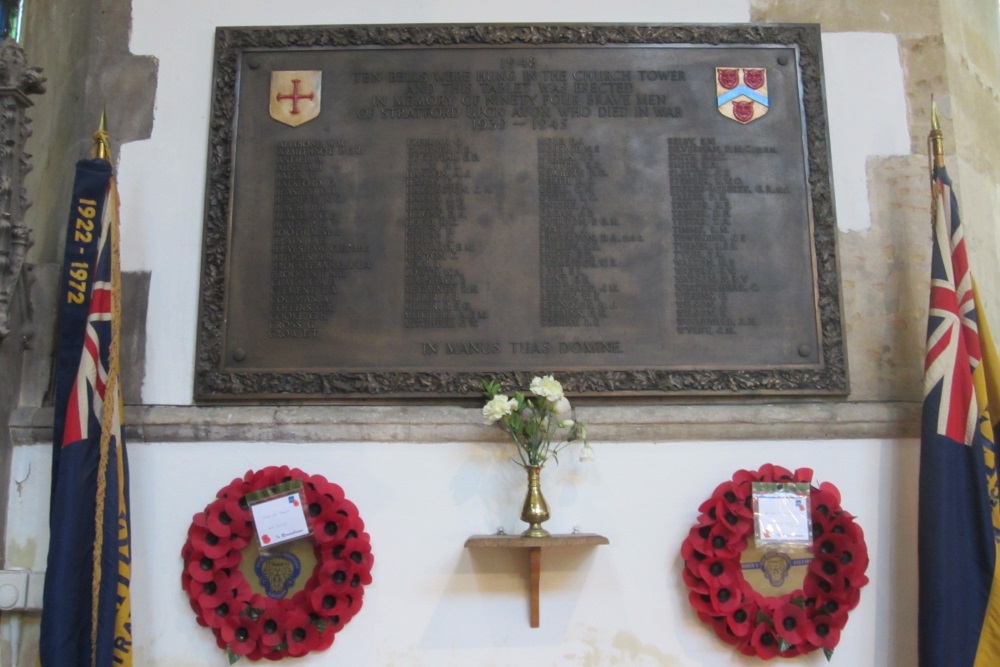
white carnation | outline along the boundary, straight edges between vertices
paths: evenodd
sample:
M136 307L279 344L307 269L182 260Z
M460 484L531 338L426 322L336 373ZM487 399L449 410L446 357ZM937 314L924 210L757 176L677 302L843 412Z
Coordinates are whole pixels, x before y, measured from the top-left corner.
M572 407L569 400L564 396L555 401L551 401L552 412L556 415L569 415L572 411Z
M486 424L491 424L512 413L517 405L516 399L510 398L502 394L498 394L485 404L482 410L484 420Z
M552 402L556 402L564 397L562 385L551 375L540 377L537 376L532 379L530 386L530 390L534 395L543 397Z

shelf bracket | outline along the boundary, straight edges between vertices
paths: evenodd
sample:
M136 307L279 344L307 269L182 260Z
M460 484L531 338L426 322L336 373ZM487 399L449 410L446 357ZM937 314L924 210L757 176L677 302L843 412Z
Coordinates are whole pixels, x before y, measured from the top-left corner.
M560 535L552 535L545 537L525 537L514 535L475 535L468 538L465 543L466 548L484 548L527 549L529 557L529 611L530 627L537 629L540 625L539 594L540 586L542 549L547 547L552 548L585 547L609 544L608 538L600 535L588 533L575 533Z

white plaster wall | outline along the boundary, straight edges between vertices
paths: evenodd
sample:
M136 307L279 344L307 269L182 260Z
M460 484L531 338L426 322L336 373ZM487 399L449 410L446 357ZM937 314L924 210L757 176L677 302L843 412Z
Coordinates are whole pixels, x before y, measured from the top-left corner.
M287 463L340 483L359 507L371 534L377 563L363 609L327 652L296 661L295 665L426 666L667 665L701 667L760 664L733 652L695 618L680 576L679 547L705 498L736 470L771 462L791 468L807 466L842 489L844 508L858 516L871 552L870 583L843 636L833 663L856 667L916 664L915 528L917 445L909 440L670 442L666 432L658 442L596 443L598 461L585 465L571 459L546 469L544 482L553 515L548 527L559 533L578 528L610 537L611 545L543 557L541 628L528 628L525 568L521 553L470 553L462 544L470 534L522 530L517 516L524 485L522 474L495 445L452 443L243 443L147 444L131 446L133 533L133 622L137 666L179 667L226 664L209 631L196 625L180 587L180 551L191 516L211 500L216 490L250 468ZM276 2L261 0L134 0L132 52L158 58L159 76L152 138L122 147L119 169L122 201L124 269L152 271L144 400L148 404L191 404L213 38L216 25L245 25L452 22L745 22L750 18L748 1L610 2L603 0L515 0L495 4L425 0L394 0L378 3ZM901 73L887 35L824 35L837 209L848 212L848 228L869 227L864 162L869 154L907 152ZM12 488L7 562L42 570L46 548L48 446L18 446L13 469L36 471ZM826 665L821 654L795 660L796 665ZM857 86L859 70L876 83Z
M906 102L897 39L895 35L874 33L828 33L823 36L825 88L828 112L835 200L838 225L841 230L862 231L872 227L865 165L868 158L874 156L906 155L910 153L910 141L906 117Z
M312 445L273 443L146 444L130 447L133 524L133 625L136 665L147 667L190 667L227 664L210 631L197 625L180 586L180 553L192 515L203 509L217 490L245 471L279 463L320 474L341 485L360 511L372 540L375 563L363 609L337 637L332 649L294 662L303 667L335 664L355 667L602 666L746 667L761 664L729 650L692 612L681 576L680 545L696 519L698 506L738 468L755 469L769 460L790 467L814 467L816 481L833 481L843 493L842 507L859 517L870 552L869 583L842 636L832 664L854 667L915 666L916 477L919 451L915 441L848 440L844 441L596 443L597 461L583 464L570 457L544 471L543 480L553 517L547 526L555 532L598 532L610 538L609 546L543 552L540 629L529 628L525 553L472 552L462 547L467 536L505 529L509 534L524 529L518 517L524 486L523 473L492 445L356 443ZM40 470L11 495L12 513L19 517L8 541L19 542L16 534L45 535L36 525L47 515L48 446L18 446L14 468ZM827 665L821 653L792 661L801 665ZM32 548L42 560L48 546L43 536Z

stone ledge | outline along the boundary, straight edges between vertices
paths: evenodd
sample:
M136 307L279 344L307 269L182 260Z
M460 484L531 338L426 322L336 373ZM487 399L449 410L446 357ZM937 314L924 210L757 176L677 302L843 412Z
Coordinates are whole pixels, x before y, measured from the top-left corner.
M482 427L479 407L433 406L131 406L126 408L126 440L131 443L219 442L227 441L320 443L325 442L487 442L500 440L499 430ZM588 426L588 436L596 442L777 439L918 438L921 404L914 402L808 402L800 403L627 404L600 406L576 406L576 416ZM13 445L30 445L52 441L52 408L20 408L11 415L9 426Z

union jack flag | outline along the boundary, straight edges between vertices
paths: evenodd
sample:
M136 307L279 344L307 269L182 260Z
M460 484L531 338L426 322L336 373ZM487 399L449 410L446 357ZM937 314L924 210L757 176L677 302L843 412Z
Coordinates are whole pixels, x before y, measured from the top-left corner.
M944 166L935 168L931 179L935 205L920 462L919 497L919 667L989 667L1000 664L1000 562L997 537L1000 533L1000 510L996 458L996 425L989 411L1000 403L1000 364L970 271L957 201Z
M103 219L99 239L95 273L91 290L89 312L84 333L84 342L79 366L66 407L66 422L61 445L66 446L85 438L88 432L88 423L91 415L98 419L102 418L109 371L112 313L112 296L110 269L110 245L108 241L108 221Z
M979 415L972 377L981 360L980 337L963 229L960 223L957 201L952 190L950 181L943 167L935 170L932 185L938 205L935 216L927 347L924 371L924 396L937 395L936 433L970 446Z
M128 499L128 466L122 430L122 395L119 380L120 281L117 252L118 202L110 163L101 158L78 162L67 232L59 318L59 338L56 363L52 481L50 516L50 542L43 600L40 654L42 667L107 667L132 665L130 606L130 529Z

